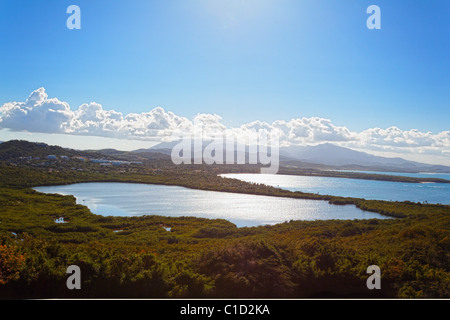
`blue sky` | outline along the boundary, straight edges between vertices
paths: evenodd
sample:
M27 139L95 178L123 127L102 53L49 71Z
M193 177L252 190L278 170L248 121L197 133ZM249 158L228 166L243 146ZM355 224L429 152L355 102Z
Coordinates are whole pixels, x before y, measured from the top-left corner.
M305 117L321 117L354 131L395 126L402 129L436 133L449 130L450 116L450 2L446 0L417 1L313 0L143 0L121 1L99 0L26 0L20 1L0 0L0 105L13 101L24 101L33 90L44 86L48 95L66 102L74 109L84 103L95 101L105 108L126 114L147 112L159 106L180 116L190 118L199 113L220 114L225 125L236 126L256 120L270 122ZM73 3L81 8L81 30L68 30L66 8ZM373 3L381 8L381 30L368 30L366 8Z
M343 1L232 0L227 2L215 0L119 1L80 0L62 1L35 0L31 1L2 1L0 5L0 24L1 70L0 95L2 102L23 100L33 90L44 85L49 94L77 106L85 102L96 101L108 108L123 112L142 112L158 106L189 117L201 112L221 114L225 122L239 124L257 119L271 121L306 116L326 117L357 131L374 126L384 127L395 125L402 128L438 131L449 129L450 77L450 23L450 5L448 1ZM382 30L366 29L366 8L375 2L382 10ZM76 3L82 11L82 30L66 29L66 7Z

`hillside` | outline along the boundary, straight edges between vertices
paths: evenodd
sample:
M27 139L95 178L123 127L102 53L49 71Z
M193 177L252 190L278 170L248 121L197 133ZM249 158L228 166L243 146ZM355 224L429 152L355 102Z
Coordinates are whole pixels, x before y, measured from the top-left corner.
M42 143L31 142L20 140L11 140L11 141L0 143L0 161L13 161L24 158L41 159L46 159L50 154L59 157L63 156L72 157L83 157L93 159L103 159L129 161L160 160L170 160L169 156L156 152L130 152L120 151L113 149L91 150L76 150L57 146L53 146Z
M0 161L4 161L16 159L23 157L28 157L39 158L43 159L49 155L64 156L81 156L87 154L82 152L70 149L66 149L58 146L50 146L44 143L37 143L20 140L11 140L13 141L4 142L0 144Z

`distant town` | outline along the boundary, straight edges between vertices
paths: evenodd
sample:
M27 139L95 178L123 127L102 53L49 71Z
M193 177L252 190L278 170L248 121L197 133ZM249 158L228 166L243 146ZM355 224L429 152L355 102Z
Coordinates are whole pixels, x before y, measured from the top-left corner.
M47 155L44 160L39 157L28 156L24 157L18 157L19 161L36 161L47 160L39 163L41 165L49 165L54 164L55 161L59 160L66 161L72 159L87 162L97 163L103 166L109 166L132 165L130 164L137 165L143 165L143 161L133 161L113 160L103 159L89 158L81 156L73 156L71 157L64 155L59 156L55 155Z

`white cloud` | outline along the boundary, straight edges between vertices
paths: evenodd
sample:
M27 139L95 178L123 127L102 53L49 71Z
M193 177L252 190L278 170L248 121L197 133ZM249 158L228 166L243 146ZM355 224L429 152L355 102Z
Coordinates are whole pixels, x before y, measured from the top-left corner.
M407 131L404 131L396 127L391 127L386 129L376 128L370 129L363 131L360 135L362 140L369 144L382 145L401 147L415 147L432 146L437 143L439 143L440 138L436 135L434 135L430 132L423 133L415 129Z
M335 126L331 120L317 117L292 119L288 121L280 120L270 123L258 120L244 124L239 127L229 128L222 123L222 118L216 114L199 114L191 120L166 111L160 107L155 108L147 112L123 114L113 110L105 110L100 104L93 102L83 104L73 111L68 103L60 101L56 98L49 98L44 88L39 88L31 93L25 102L7 102L0 107L0 128L6 128L12 131L23 131L41 133L51 133L81 135L144 141L167 140L176 136L201 128L206 135L214 136L226 134L236 137L249 137L253 136L261 130L268 133L275 130L279 134L281 145L298 144L315 144L330 142L361 150L383 153L396 154L400 156L407 154L441 157L447 160L450 153L450 131L445 131L434 134L430 132L422 132L416 129L404 130L396 127L382 128L372 128L359 132L354 132L343 126Z
M44 88L39 88L31 93L28 99L24 102L13 102L7 103L0 107L1 120L0 125L4 128L10 128L14 130L24 130L32 132L59 133L65 132L63 126L66 122L70 120L73 114L68 104L55 98L49 100Z

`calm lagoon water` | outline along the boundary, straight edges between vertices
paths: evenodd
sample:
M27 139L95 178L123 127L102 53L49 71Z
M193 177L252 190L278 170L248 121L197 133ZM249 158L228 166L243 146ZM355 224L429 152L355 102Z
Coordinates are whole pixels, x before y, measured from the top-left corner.
M446 183L406 183L382 181L328 177L319 177L284 175L254 174L222 174L223 177L233 178L255 183L260 183L293 191L298 191L328 195L392 201L406 201L450 204L450 184ZM407 174L403 173L403 175L422 177L433 177L433 175L427 174ZM437 174L434 176L446 179L446 174ZM401 175L396 173L389 173L395 175Z
M264 225L280 223L291 220L366 219L387 219L389 218L376 213L363 211L352 205L339 206L330 204L326 201L294 199L242 194L197 190L174 186L123 183L82 183L70 185L38 187L33 189L45 193L53 193L76 196L77 203L87 206L93 213L108 216L138 216L142 215L181 216L192 216L213 219L225 219L235 224L239 227Z

